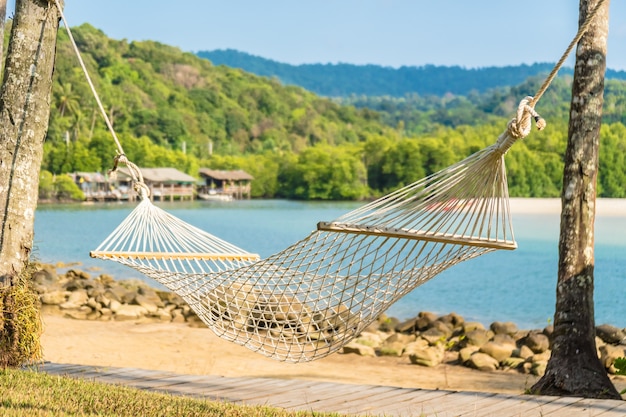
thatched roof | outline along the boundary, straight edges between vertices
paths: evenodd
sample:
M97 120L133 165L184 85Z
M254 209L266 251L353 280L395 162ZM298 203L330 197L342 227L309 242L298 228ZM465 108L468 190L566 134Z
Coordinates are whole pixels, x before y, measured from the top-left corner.
M244 180L254 180L254 177L242 170L227 171L225 170L214 170L206 168L200 168L199 172L201 176L211 178L217 180L229 181L231 180L235 181Z

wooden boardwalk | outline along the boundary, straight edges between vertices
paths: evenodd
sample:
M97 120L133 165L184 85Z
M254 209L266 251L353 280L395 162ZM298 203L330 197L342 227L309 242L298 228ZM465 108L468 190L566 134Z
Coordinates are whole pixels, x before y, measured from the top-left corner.
M524 417L528 416L573 417L582 416L621 417L626 416L626 401L588 399L569 397L530 396L402 388L386 386L362 385L270 378L225 377L206 375L184 375L167 372L129 368L98 367L67 364L45 363L36 369L49 374L86 379L102 383L119 384L142 389L229 402L238 404L274 406L290 410L305 410L323 412L333 412L359 416L427 416L442 417L465 416Z

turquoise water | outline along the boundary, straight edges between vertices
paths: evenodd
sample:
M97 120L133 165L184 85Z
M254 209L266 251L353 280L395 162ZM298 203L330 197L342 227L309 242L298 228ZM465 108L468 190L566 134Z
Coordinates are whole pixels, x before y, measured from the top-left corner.
M541 328L548 324L554 313L558 252L559 214L518 214L513 216L515 235L519 248L514 251L498 251L454 266L418 288L393 305L386 313L403 319L412 317L420 311L429 311L444 314L454 311L469 320L476 320L488 325L495 320L516 322L520 328ZM318 221L329 221L357 207L360 203L333 203L253 200L223 203L211 202L156 203L161 207L177 217L238 246L266 257L305 237L315 229ZM140 278L157 287L156 283L129 268L114 263L89 258L89 251L95 249L130 212L136 206L131 203L85 204L39 206L35 221L35 257L44 262L79 262L82 269L106 272L119 279ZM596 218L595 275L595 306L596 322L626 327L626 225L626 213L622 216L601 217Z

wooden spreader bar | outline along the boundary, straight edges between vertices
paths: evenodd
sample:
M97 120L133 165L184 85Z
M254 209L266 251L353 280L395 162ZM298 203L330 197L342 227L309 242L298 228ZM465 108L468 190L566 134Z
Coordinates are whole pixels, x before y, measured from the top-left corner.
M463 235L415 230L400 229L375 226L365 226L332 222L318 222L317 229L321 231L330 231L334 232L358 234L396 238L419 240L434 242L438 243L457 244L471 246L498 249L513 250L517 248L517 244L515 241L490 239L475 237L468 237Z
M163 252L140 252L108 251L91 251L89 255L93 258L107 259L120 258L127 258L141 260L195 260L218 261L255 261L260 259L259 254L240 254L218 253L185 253Z

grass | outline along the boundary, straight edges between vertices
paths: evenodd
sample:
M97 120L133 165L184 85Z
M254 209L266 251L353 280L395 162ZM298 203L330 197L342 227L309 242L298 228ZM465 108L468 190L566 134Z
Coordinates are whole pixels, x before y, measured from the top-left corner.
M140 390L123 386L100 383L58 376L37 372L12 369L0 370L0 415L9 417L36 416L159 416L165 417L169 416L238 417L300 417L309 416L322 417L341 416L335 413L291 412L264 406L244 406L227 403Z

